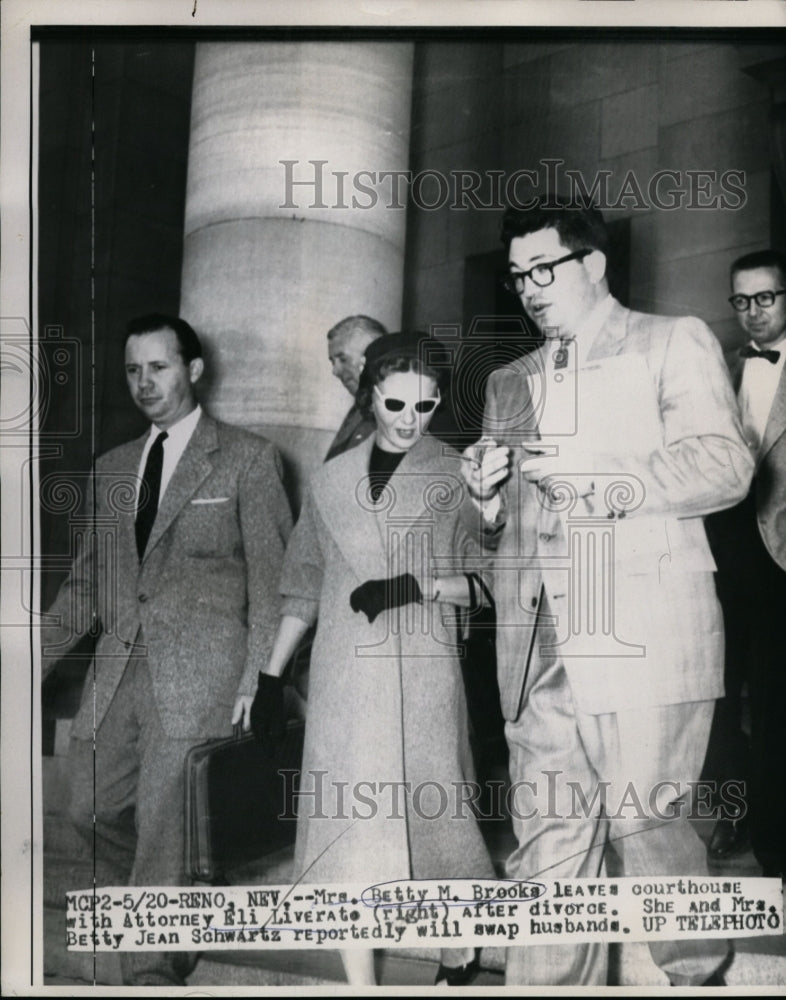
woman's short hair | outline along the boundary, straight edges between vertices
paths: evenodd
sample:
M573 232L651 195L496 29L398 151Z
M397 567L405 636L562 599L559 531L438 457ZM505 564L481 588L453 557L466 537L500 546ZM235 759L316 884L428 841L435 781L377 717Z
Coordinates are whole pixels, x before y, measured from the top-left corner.
M356 403L360 411L367 417L372 415L372 390L391 374L411 371L435 380L442 394L449 383L448 352L441 342L421 332L402 332L384 335L369 344L365 352L365 364L359 378L359 385L356 397Z

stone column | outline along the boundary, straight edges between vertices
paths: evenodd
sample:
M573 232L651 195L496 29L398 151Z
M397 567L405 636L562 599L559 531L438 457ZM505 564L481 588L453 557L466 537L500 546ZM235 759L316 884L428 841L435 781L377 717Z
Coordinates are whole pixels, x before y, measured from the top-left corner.
M392 42L203 43L196 50L186 207L181 312L201 334L206 346L208 376L201 391L208 410L218 418L264 433L282 447L298 496L303 474L319 463L352 400L329 371L326 330L349 313L367 313L394 330L400 325L404 266L406 185L396 208L392 181L380 182L379 172L408 169L413 44ZM374 188L375 199L356 188L358 172L369 171L359 182Z

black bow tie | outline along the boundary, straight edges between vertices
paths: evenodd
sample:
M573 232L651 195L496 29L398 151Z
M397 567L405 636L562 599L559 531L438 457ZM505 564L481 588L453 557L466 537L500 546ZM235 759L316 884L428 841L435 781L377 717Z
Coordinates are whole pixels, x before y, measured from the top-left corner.
M739 353L742 358L762 358L774 364L779 360L780 352L775 350L766 350L760 351L750 345L746 345L740 349Z

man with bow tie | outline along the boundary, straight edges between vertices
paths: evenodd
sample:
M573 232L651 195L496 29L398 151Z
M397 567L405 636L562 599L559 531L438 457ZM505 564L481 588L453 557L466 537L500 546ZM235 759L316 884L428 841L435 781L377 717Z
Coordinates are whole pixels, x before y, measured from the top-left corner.
M747 814L718 819L709 847L710 858L720 861L751 845L765 875L784 877L786 870L786 698L786 255L771 249L748 254L732 263L730 303L748 340L732 360L732 378L737 389L743 426L757 466L750 492L742 504L708 518L708 530L718 565L718 586L726 627L726 697L717 704L706 771L718 781L745 782ZM741 727L741 688L747 678L750 717L750 745Z
M268 440L209 418L195 400L195 385L203 371L202 348L190 324L177 317L153 314L130 321L126 331L125 372L133 402L152 423L145 435L98 458L92 480L91 527L41 631L44 675L87 629L101 631L80 707L72 725L69 764L71 791L69 814L76 828L94 845L95 857L132 885L184 885L184 763L189 749L209 738L230 735L235 722L247 727L259 670L266 662L279 617L278 577L291 525L291 512L282 485L280 456ZM196 957L189 952L123 952L123 977L126 985L183 985Z
M753 468L717 339L700 319L648 315L626 309L610 295L606 274L607 232L600 211L545 199L527 208L508 208L502 225L509 266L505 281L545 339L542 347L490 375L486 396L483 441L465 451L464 475L475 506L463 508L495 553L498 669L513 792L510 805L518 846L507 862L508 878L602 877L607 844L612 845L626 875L707 874L705 850L690 824L691 784L700 776L716 698L722 694L722 624L702 516L738 502L748 489ZM512 985L607 985L607 947L603 944L567 944L509 948L505 981ZM652 958L673 985L719 984L727 949L724 940L653 941Z

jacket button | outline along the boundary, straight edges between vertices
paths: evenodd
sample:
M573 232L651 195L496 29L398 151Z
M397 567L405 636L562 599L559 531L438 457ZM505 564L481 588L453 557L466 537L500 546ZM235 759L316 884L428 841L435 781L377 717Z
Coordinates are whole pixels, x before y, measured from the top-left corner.
M146 594L143 593L138 595L138 601L141 603L145 603L148 599Z
M531 607L535 608L538 604L538 601L537 597L532 597L531 600Z

